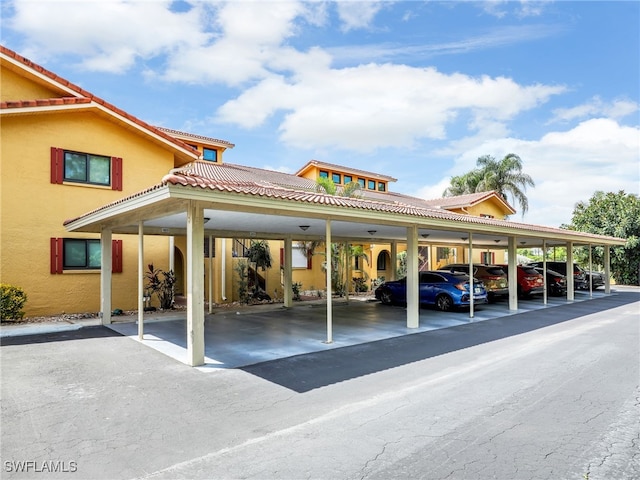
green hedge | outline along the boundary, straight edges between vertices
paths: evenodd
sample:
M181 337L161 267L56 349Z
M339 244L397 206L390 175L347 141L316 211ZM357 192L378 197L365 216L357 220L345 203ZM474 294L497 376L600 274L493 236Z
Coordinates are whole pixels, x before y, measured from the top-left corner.
M0 284L0 320L18 320L23 318L25 313L22 309L27 299L27 295L21 288L6 284Z

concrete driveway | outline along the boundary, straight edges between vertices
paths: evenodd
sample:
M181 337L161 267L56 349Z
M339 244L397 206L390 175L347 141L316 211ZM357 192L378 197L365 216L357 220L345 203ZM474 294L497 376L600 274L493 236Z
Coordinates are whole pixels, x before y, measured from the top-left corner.
M205 318L205 366L199 368L205 371L230 368L236 368L272 360L355 345L498 318L547 308L551 308L606 296L603 292L595 291L591 297L588 292L576 292L574 302L567 302L566 298L549 297L547 306L543 304L542 295L520 301L518 311L509 311L507 301L477 306L474 317L470 319L468 311L441 312L431 308L421 308L420 313L420 327L415 329L406 328L406 308L399 306L389 307L369 298L353 298L348 302L338 299L333 302L333 343L327 343L325 301L300 302L289 309L277 304L246 307L236 309L230 308L220 309ZM186 312L169 317L155 318L145 321L143 344L186 364ZM138 341L138 321L113 323L109 327L117 332Z

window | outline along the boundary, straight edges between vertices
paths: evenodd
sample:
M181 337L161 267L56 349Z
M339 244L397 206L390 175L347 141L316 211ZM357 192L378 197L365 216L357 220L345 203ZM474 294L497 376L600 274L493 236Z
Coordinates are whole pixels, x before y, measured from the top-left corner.
M375 190L376 188L376 182L373 180L369 180L367 186L368 189L371 190Z
M389 256L387 252L385 251L381 251L377 258L377 267L376 265L377 270L386 270L387 266L387 259Z
M386 190L384 182L378 182L378 191L384 192Z
M101 265L101 255L100 240L69 239L64 239L63 262L64 269L99 269Z
M108 157L81 153L64 151L64 181L95 184L98 185L110 185L111 181L110 174L110 163L111 159Z
M341 184L341 174L337 173L332 173L332 181L336 184Z
M292 268L296 269L311 269L312 267L311 256L307 256L307 251L306 247L298 245L292 245ZM282 269L285 265L284 248L280 248L280 263Z
M358 178L358 183L360 184L361 188L365 188L366 180L363 178Z
M480 217L483 218L494 218L494 216L489 214L480 214Z
M52 274L61 274L65 270L100 270L101 266L101 247L99 239L78 239L50 238L50 265ZM121 273L123 261L122 248L123 240L112 240L112 273Z
M328 178L329 176L329 175L328 171L319 170L319 177L322 178Z
M207 258L212 257L210 258L215 258L216 254L215 253L216 248L215 243L215 239L213 239L212 244L212 250L210 255L209 248L209 237L205 235L204 242L204 257Z
M203 159L208 161L217 162L217 150L208 148L204 147L206 148L203 148Z
M481 252L481 263L486 264L491 264L495 263L495 253L493 252Z
M62 184L66 182L102 186L110 186L114 190L122 190L122 158L118 157L112 157L65 150L59 148L51 147L51 183L58 184Z
M352 176L348 175L344 175L343 180L344 178L344 184L346 185L353 181Z

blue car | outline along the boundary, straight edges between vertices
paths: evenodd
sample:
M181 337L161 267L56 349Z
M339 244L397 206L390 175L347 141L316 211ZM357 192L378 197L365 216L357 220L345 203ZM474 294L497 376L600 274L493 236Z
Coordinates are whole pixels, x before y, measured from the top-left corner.
M454 308L470 305L469 284L469 276L463 272L440 271L424 271L419 273L419 301L421 305L435 305L439 310L448 311ZM375 291L375 298L388 305L399 304L406 304L406 277L400 280L384 282ZM474 279L474 304L480 304L487 303L487 293L482 283Z

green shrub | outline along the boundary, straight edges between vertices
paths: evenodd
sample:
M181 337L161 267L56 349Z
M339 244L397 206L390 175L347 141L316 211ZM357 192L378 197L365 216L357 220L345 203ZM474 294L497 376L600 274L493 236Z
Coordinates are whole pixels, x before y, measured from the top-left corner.
M6 320L10 319L19 320L23 318L25 313L22 309L27 299L27 295L21 288L6 284L0 284L0 320Z

